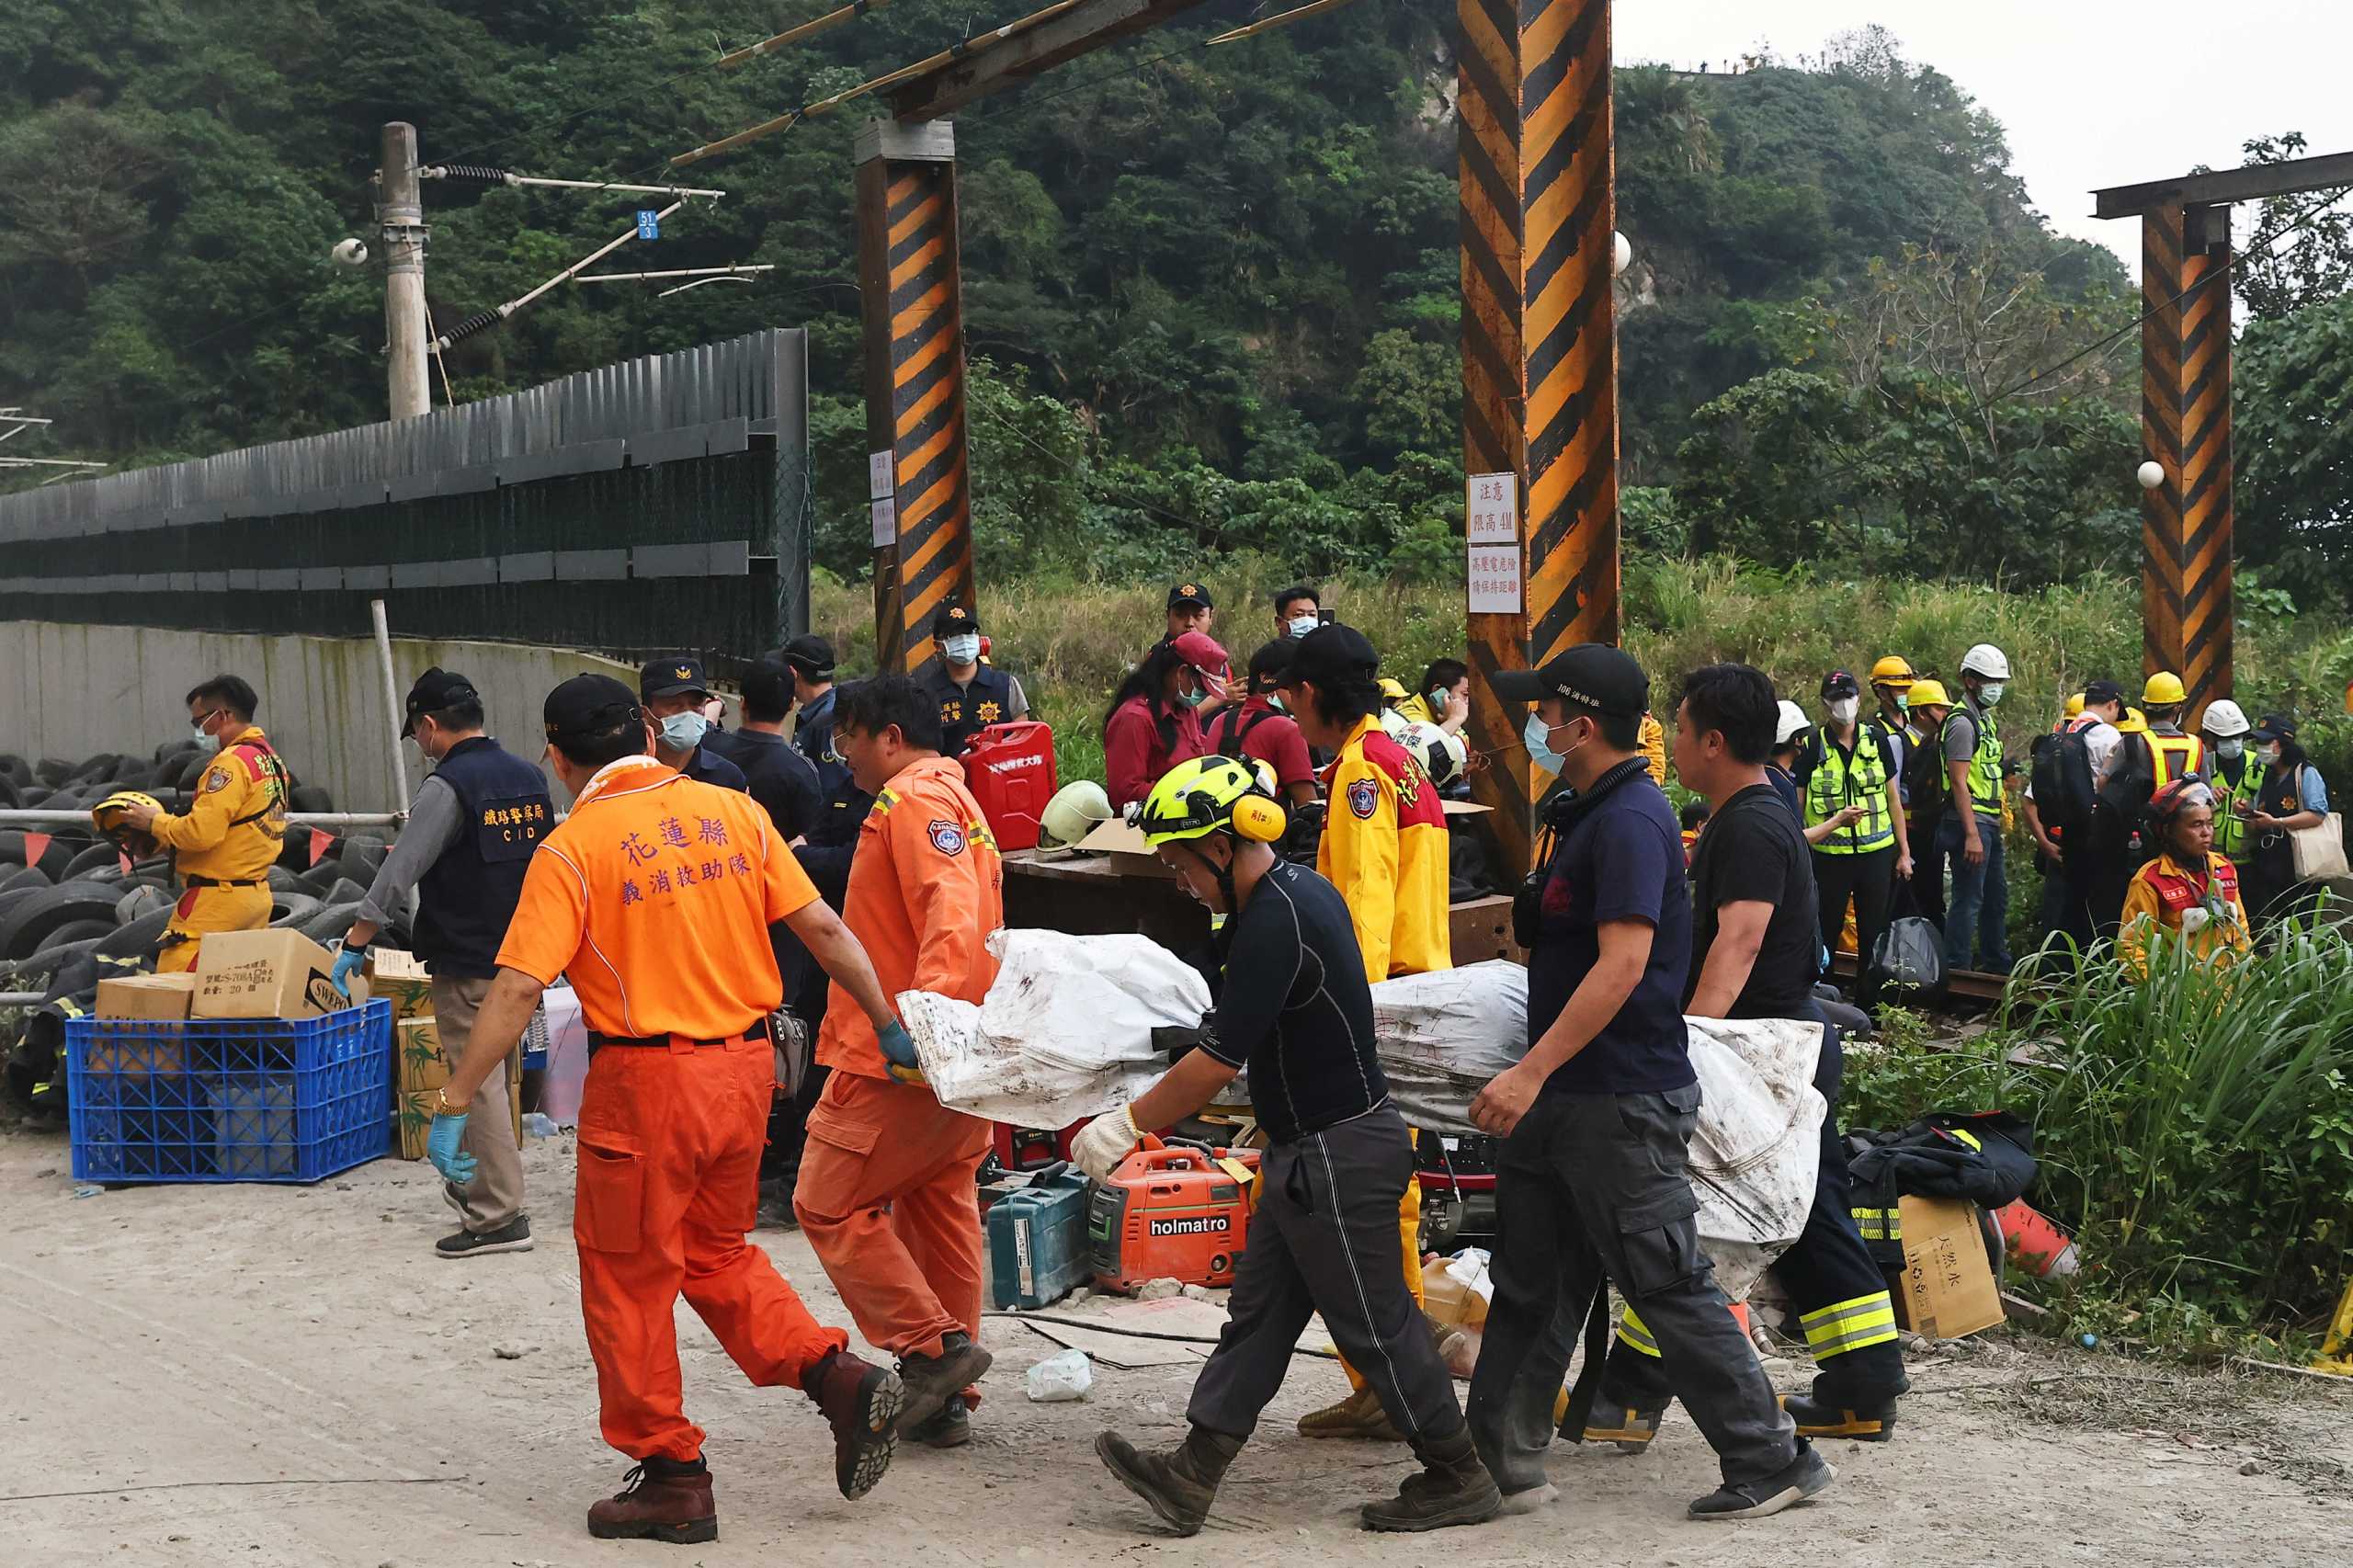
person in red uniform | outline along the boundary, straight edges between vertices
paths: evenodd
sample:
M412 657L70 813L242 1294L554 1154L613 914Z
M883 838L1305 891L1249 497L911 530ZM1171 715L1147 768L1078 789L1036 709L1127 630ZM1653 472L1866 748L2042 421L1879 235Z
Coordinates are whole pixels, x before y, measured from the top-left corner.
M1199 716L1204 705L1223 698L1226 690L1221 673L1229 662L1225 650L1203 631L1186 631L1155 647L1128 676L1114 696L1104 723L1107 793L1115 810L1142 801L1157 780L1177 763L1205 756L1208 749Z
M1298 642L1281 681L1283 695L1309 744L1336 753L1327 778L1327 812L1317 859L1317 871L1340 890L1354 926L1368 983L1450 968L1450 847L1440 797L1420 765L1389 735L1381 722L1377 651L1359 631L1336 623L1320 627ZM1300 1418L1299 1430L1308 1437L1402 1441L1403 1436L1358 1369L1342 1360L1353 1392L1334 1404ZM1403 1278L1417 1305L1424 1301L1418 1182L1408 1182L1398 1209Z
M1209 725L1207 753L1262 762L1273 770L1279 797L1292 809L1317 800L1315 770L1310 750L1297 722L1290 716L1279 687L1298 643L1287 636L1263 644L1250 658L1246 697L1241 704L1228 709Z
M993 1359L978 1342L985 1261L974 1177L991 1142L991 1123L943 1107L923 1079L904 1034L882 1036L835 988L818 1042L817 1060L833 1071L811 1116L793 1204L803 1231L868 1342L896 1356L905 1392L899 1433L938 1448L970 1441L969 1391ZM943 756L938 700L909 678L888 676L855 684L837 699L835 744L861 789L875 795L851 864L843 918L870 955L888 995L916 990L980 1004L999 968L985 941L1003 923L1002 858L958 762Z
M535 849L468 1047L439 1096L427 1153L448 1180L471 1181L473 1160L460 1149L473 1094L516 1046L548 983L568 974L589 1025L592 1059L581 1102L574 1228L586 1337L597 1367L603 1437L638 1463L622 1492L588 1510L590 1535L688 1543L718 1539L711 1478L701 1454L704 1433L683 1415L673 1309L681 1293L756 1386L797 1386L819 1404L833 1430L836 1483L846 1498L866 1495L891 1463L903 1389L895 1373L848 1354L847 1334L817 1324L764 1252L745 1241L757 1205L756 1176L774 1080L768 1018L782 994L767 926L780 920L809 948L873 1030L905 1038L864 949L821 900L752 798L675 773L654 756L652 729L634 692L608 676L582 675L557 686L543 704L548 759L574 801L570 814Z

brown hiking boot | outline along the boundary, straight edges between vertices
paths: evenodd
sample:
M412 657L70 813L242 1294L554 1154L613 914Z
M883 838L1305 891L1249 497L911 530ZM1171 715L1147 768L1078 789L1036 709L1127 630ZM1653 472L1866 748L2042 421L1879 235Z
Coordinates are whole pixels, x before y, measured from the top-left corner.
M942 1351L937 1358L910 1353L900 1358L898 1371L904 1395L897 1419L896 1432L904 1437L930 1420L945 1404L983 1376L993 1363L993 1355L961 1332L951 1332L943 1336Z
M1361 1516L1365 1528L1374 1531L1415 1532L1486 1521L1501 1512L1505 1504L1498 1487L1480 1460L1467 1426L1445 1439L1415 1443L1414 1451L1426 1469L1404 1481L1397 1497L1363 1506Z
M845 1498L856 1500L870 1493L888 1470L895 1451L897 1422L904 1398L900 1378L890 1369L873 1365L842 1349L831 1352L803 1374L802 1388L821 1407L834 1434L836 1485Z
M1225 1471L1243 1447L1244 1439L1216 1433L1196 1426L1180 1447L1165 1455L1145 1453L1114 1432L1105 1431L1096 1439L1095 1449L1113 1474L1180 1536L1196 1535L1206 1519Z
M1368 1384L1334 1404L1299 1418L1298 1429L1302 1436L1313 1438L1351 1439L1395 1442L1404 1440L1403 1435L1391 1421L1375 1392Z
M627 1473L624 1489L615 1496L593 1504L587 1517L589 1533L596 1539L645 1539L678 1544L711 1542L718 1539L711 1476L704 1462L647 1458Z

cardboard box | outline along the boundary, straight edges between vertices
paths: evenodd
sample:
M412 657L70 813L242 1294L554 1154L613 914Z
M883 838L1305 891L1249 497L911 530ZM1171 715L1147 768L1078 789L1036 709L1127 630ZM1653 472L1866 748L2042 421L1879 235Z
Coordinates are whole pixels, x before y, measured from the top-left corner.
M431 1092L448 1082L454 1066L441 1049L437 1020L429 1016L395 1022L396 1079L400 1090Z
M182 1020L189 1017L196 983L194 973L130 974L98 981L93 1016L102 1019Z
M397 1089L393 1112L403 1159L423 1160L436 1106L436 1093L449 1078L455 1066L440 1045L437 1020L429 1017L401 1021L395 1025ZM522 1142L520 1102L520 1051L509 1053L506 1073L512 1133L519 1149Z
M430 977L423 964L409 953L394 950L371 950L368 970L370 995L390 1001L396 1022L431 1015Z
M207 933L199 945L191 1017L198 1018L280 1018L298 1020L320 1017L365 1001L365 984L354 983L352 995L347 996L332 982L333 954L297 931L285 929Z
M1889 1279L1899 1325L1931 1338L1959 1338L2004 1323L2005 1314L1976 1205L1966 1200L1907 1196L1899 1199L1905 1259L1904 1272Z

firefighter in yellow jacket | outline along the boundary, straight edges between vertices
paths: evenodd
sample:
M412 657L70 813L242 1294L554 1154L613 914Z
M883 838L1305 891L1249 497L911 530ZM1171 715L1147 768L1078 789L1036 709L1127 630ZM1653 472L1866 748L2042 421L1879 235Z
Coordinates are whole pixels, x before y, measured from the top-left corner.
M267 878L283 846L290 782L284 765L253 720L258 699L245 680L224 673L193 688L185 699L198 741L219 755L200 774L185 814L164 813L153 803L131 803L121 812L120 825L150 835L161 848L171 851L185 888L161 941L157 968L161 973L193 970L201 936L212 932L264 928L269 921L273 902Z
M1377 652L1360 631L1336 622L1301 639L1279 684L1285 703L1310 744L1336 754L1328 777L1326 817L1316 869L1340 891L1349 911L1370 983L1451 967L1449 846L1440 797L1424 771L1381 726ZM1302 1418L1299 1430L1308 1437L1401 1439L1373 1392L1350 1367L1353 1392L1344 1401ZM1417 1304L1423 1298L1419 1240L1420 1190L1418 1181L1408 1183L1400 1210L1401 1266Z

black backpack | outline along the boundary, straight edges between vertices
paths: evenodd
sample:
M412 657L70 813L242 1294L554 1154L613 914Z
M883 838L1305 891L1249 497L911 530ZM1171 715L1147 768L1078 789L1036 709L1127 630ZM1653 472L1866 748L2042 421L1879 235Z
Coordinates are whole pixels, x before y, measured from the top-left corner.
M2088 727L2039 736L2032 747L2031 785L2037 813L2046 827L2072 828L2089 823L2097 799L2086 734Z

